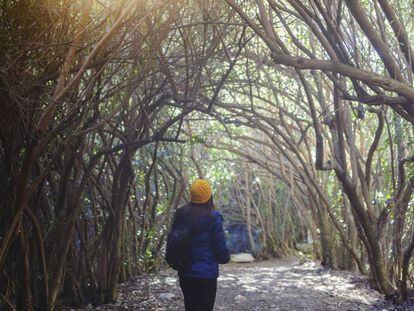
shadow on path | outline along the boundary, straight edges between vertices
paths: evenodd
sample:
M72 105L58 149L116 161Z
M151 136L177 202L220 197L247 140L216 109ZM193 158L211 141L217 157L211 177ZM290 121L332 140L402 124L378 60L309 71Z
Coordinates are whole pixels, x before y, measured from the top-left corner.
M319 265L312 262L301 265L297 262L277 260L245 264L230 264L222 266L218 286L215 310L242 311L267 310L271 311L292 310L373 310L393 310L392 306L383 300L381 295L370 288L366 277L342 271L333 271L321 269ZM175 271L167 270L155 276L141 276L121 286L119 300L116 304L101 306L96 310L183 310L183 302Z

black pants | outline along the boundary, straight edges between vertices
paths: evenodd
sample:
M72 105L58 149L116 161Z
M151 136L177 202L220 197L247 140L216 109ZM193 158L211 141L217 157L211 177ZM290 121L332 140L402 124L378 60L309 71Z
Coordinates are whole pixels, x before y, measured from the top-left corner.
M211 279L192 278L180 276L180 286L184 295L185 311L212 311L214 304L216 295L217 285L217 278Z

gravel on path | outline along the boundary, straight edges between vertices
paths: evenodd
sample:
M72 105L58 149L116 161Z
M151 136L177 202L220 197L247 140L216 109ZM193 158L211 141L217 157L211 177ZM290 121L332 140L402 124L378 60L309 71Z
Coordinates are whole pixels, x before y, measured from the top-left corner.
M382 295L370 288L367 278L364 276L344 271L322 269L317 263L311 262L300 264L296 261L288 260L271 260L244 264L228 264L221 267L215 306L215 310L238 311L282 311L293 310L314 311L345 310L403 310L383 300ZM126 283L121 285L118 302L93 308L90 304L83 311L95 310L105 311L110 310L161 310L184 310L182 294L178 284L176 272L172 270L165 270L156 275L144 275L137 277Z

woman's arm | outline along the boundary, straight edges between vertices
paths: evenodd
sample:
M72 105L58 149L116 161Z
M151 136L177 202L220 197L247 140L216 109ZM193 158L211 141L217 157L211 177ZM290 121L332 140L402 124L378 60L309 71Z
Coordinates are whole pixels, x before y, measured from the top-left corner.
M213 238L213 249L218 263L223 264L228 263L230 259L229 251L228 250L222 224L223 220L222 216L220 214L215 217L215 221L213 226L213 230L212 234Z

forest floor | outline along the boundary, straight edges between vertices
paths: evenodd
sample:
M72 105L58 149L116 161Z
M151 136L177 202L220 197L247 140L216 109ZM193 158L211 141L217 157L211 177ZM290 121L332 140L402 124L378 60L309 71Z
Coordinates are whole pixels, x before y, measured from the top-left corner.
M272 311L283 310L404 310L403 308L394 306L384 300L379 293L370 288L366 277L348 272L322 269L317 263L311 262L301 264L296 260L273 260L244 264L228 264L221 267L215 306L215 310L242 311L267 310ZM117 303L100 306L95 309L90 305L83 310L163 310L184 310L182 294L179 287L175 271L171 270L165 270L156 275L142 275L120 286L119 299Z

